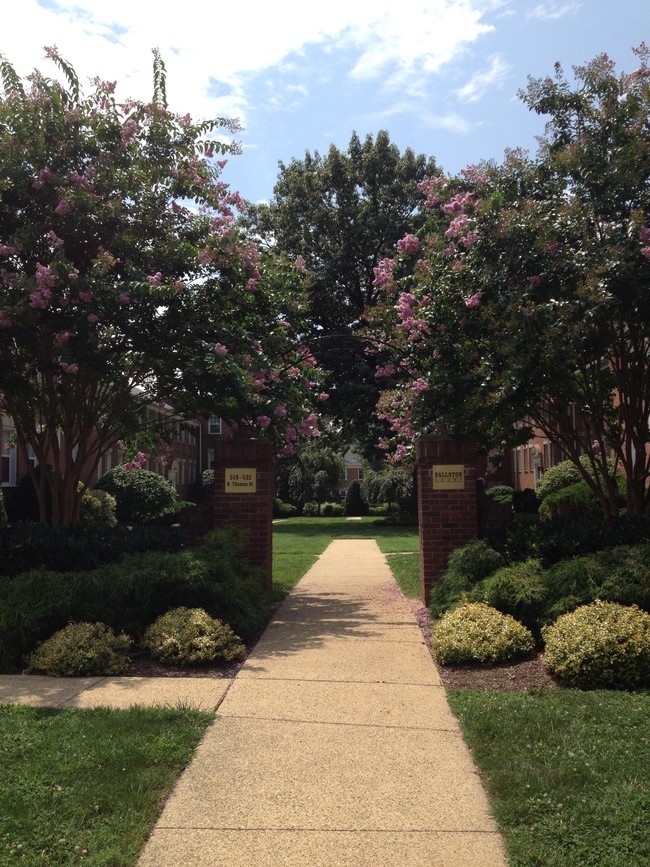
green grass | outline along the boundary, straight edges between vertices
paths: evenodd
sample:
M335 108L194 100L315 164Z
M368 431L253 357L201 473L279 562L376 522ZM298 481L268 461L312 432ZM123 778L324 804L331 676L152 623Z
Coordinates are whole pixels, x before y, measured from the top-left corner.
M386 554L389 565L406 596L418 596L420 592L419 561L419 539L417 527L399 527L377 524L374 516L352 521L342 518L323 518L297 518L284 520L275 524L273 530L273 574L274 596L276 601L284 597L312 565L333 539L375 539L381 551Z
M52 865L110 865L116 867L134 865L165 799L181 770L186 766L213 715L190 710L132 708L128 710L60 710L22 706L0 705L0 864Z
M632 867L650 863L650 693L585 692L559 689L524 692L466 691L450 690L448 694L452 708L461 721L466 741L470 744L490 795L493 811L505 837L510 867Z

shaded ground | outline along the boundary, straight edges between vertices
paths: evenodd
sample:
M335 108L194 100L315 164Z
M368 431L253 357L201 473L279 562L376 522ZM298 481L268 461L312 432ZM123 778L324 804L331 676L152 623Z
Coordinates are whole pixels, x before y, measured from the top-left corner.
M556 687L555 681L544 671L541 661L541 653L534 657L490 667L474 665L437 666L443 684L449 687L473 689L520 690L542 687ZM136 649L126 674L130 676L165 677L197 677L234 678L244 662L190 667L186 668L175 666L162 665ZM411 605L427 645L431 651L431 638L432 622L425 607L416 600L411 600ZM247 649L248 654L256 642L251 642Z

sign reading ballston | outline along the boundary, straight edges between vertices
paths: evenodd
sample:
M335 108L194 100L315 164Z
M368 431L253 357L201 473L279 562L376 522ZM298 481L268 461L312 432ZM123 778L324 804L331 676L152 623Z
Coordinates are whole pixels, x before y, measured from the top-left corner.
M225 468L225 492L230 493L256 493L256 469L252 468Z
M433 489L438 490L460 490L464 489L464 465L435 465L432 467L433 483Z

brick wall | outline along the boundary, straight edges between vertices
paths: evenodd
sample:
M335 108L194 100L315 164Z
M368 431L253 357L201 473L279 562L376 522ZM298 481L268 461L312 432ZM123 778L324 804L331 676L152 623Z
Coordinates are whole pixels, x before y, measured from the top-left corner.
M479 459L471 443L463 439L448 440L425 436L416 443L421 564L421 592L426 605L430 602L431 589L446 568L449 553L478 536L477 496L477 470ZM433 467L450 466L463 466L463 489L435 490L433 483Z
M215 443L214 527L233 526L245 532L248 538L246 553L252 563L263 568L264 587L270 594L272 587L272 511L274 487L273 449L270 441L232 438ZM226 492L226 480L227 470L246 469L255 470L255 491L241 490Z

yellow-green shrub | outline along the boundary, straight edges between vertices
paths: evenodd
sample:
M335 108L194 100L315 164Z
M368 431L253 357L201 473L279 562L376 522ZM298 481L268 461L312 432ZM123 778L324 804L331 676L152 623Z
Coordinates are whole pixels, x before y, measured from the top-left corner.
M126 669L129 661L128 652L132 643L131 639L125 634L116 635L109 627L102 623L79 622L70 624L57 632L39 646L29 658L29 671L58 676L121 675Z
M543 659L544 667L564 685L583 689L598 688L631 689L650 685L650 615L635 606L625 606L614 603L597 601L560 616L556 622L541 631L546 645Z
M143 644L157 660L165 664L185 666L205 664L219 660L230 661L243 657L245 647L230 627L209 615L201 608L189 609L181 607L170 610L161 616L145 631Z
M444 614L434 627L432 644L436 660L443 665L470 662L493 664L531 652L534 647L534 640L530 631L511 616L502 613L484 603L462 603L455 609Z

